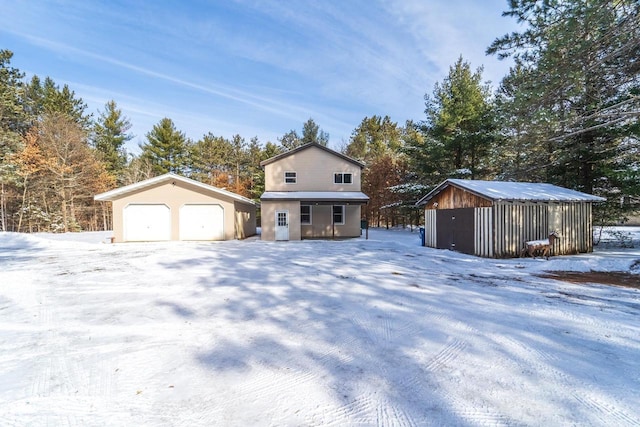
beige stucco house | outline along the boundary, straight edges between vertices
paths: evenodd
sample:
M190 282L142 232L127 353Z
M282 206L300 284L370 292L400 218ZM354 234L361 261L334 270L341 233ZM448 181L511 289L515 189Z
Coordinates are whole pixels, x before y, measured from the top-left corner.
M261 197L261 223L263 240L297 240L309 238L360 237L361 215L361 206L369 201L368 196L361 192L361 175L364 165L356 160L316 143L309 143L261 162L265 172L265 191Z
M214 241L246 238L256 234L256 202L231 192L170 173L113 190L94 196L95 201L112 201L114 242L145 241L192 240Z

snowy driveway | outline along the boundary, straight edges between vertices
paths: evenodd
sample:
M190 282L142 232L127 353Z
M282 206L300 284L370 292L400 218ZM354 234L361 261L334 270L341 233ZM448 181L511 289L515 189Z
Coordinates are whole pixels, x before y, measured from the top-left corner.
M628 269L640 256L640 249L612 250L586 255L538 260L490 260L420 247L416 233L371 230L370 239L277 243L255 240L212 243L102 244L104 235L26 236L0 232L0 425L165 426L253 425L262 426L336 425L383 426L461 425L640 425L640 290L596 285L575 285L534 276L546 269Z

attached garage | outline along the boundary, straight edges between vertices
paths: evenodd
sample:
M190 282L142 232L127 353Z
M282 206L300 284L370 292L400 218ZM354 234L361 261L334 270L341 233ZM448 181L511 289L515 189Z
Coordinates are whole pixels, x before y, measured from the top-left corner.
M256 234L256 214L257 204L251 200L231 192L170 173L94 196L95 200L112 202L114 242L164 241L173 240L206 241L242 239Z
M552 253L558 255L591 252L593 248L592 223L592 204L606 199L584 193L544 183L535 183L448 179L416 203L425 208L425 246L441 249L448 249L477 256L501 258L518 257L525 241L544 239L553 231L560 233L560 239L554 242Z

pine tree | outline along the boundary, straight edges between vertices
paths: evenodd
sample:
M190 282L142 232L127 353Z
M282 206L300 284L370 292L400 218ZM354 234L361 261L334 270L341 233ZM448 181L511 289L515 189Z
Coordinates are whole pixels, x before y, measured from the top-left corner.
M140 146L141 150L141 157L150 163L155 174L159 175L170 172L181 174L185 174L188 160L188 142L184 133L177 130L172 120L168 118L162 118L146 136L148 142Z
M538 117L543 117L548 126L532 130L524 120L521 127L530 135L538 134L538 142L548 154L538 166L543 168L551 182L577 190L609 196L610 202L619 205L619 196L633 195L637 187L628 186L618 178L620 168L625 168L626 153L636 153L640 146L636 128L640 111L640 64L637 59L640 55L640 2L629 0L567 0L546 1L520 0L510 2L510 9L503 14L517 19L525 30L500 37L488 49L488 53L504 57L513 57L517 66L527 71L510 89L515 115L525 117L528 111L536 111ZM531 125L537 126L540 120L536 119Z
M442 83L436 83L432 95L425 95L426 114L427 118L423 127L426 133L425 145L426 154L424 168L437 175L439 179L449 177L466 177L474 179L487 177L490 173L488 169L489 157L494 139L494 118L490 98L491 94L488 84L482 82L482 66L472 73L470 64L460 57L454 65L450 67L449 73Z
M316 143L325 146L327 146L329 139L329 134L320 129L319 127L312 118L309 118L303 125L301 143L303 144Z
M98 117L93 127L92 143L94 148L100 153L101 158L105 162L107 171L118 180L117 181L121 182L120 176L122 171L126 164L127 159L124 144L134 137L126 132L131 128L131 124L127 117L123 116L122 112L117 106L115 101L111 100L105 104L105 109L99 113Z
M7 231L9 227L9 206L8 202L10 192L14 185L19 182L19 177L16 172L17 168L11 157L22 148L21 134L28 128L27 118L22 101L24 90L21 80L25 75L9 64L14 54L8 50L0 50L0 231Z

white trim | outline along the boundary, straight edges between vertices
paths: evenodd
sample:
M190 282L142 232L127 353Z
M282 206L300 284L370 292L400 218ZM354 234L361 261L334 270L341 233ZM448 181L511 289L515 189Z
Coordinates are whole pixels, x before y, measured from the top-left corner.
M302 217L302 210L300 213L300 224L303 225L312 225L312 214L313 208L311 204L302 204L301 202L300 206L301 210L303 206L305 206L309 208L309 222L303 222Z
M289 210L275 210L274 239L276 241L286 241L290 240L290 219ZM286 219L286 239L284 239L278 234L278 230L285 227L285 226L278 226L279 221L278 217L280 213L284 213ZM280 239L277 237L281 237Z
M256 202L232 192L212 186L178 175L172 173L168 173L163 175L105 192L94 196L94 200L101 201L113 201L131 192L146 188L167 181L177 181L194 186L199 188L219 195L223 195L231 198L237 201L257 206Z
M346 206L344 205L332 205L331 216L331 223L334 225L343 225L345 224L346 216ZM342 212L341 214L342 218L342 222L334 222L334 208L336 207L340 207Z
M123 207L122 214L122 223L123 241L127 242L154 241L171 241L173 232L172 217L173 213L171 207L164 203L129 203ZM131 217L131 213L135 207L141 207L143 206L150 207L154 206L167 208L166 209L168 223L164 224L169 228L162 230L163 234L160 238L146 239L139 239L135 231L130 228ZM152 218L158 219L157 214Z
M285 200L304 200L309 202L326 201L340 201L349 202L354 201L365 202L369 201L369 197L365 194L361 192L331 191L281 191L279 192L266 192L261 195L261 199L265 201L270 201L274 200L278 201Z
M185 203L180 206L178 212L178 220L179 234L178 238L182 241L202 241L221 240L225 240L225 211L224 206L218 203ZM220 208L222 216L221 217L221 234L220 239L208 239L198 238L186 239L190 236L185 236L184 227L185 223L182 221L185 221L184 214L185 210L196 206L216 207Z
M284 183L287 184L291 185L293 184L297 184L297 172L295 171L284 171L283 174ZM292 177L287 177L287 174L294 174L294 176ZM295 181L293 182L287 182L287 179L292 179Z
M353 172L334 172L334 184L351 185L352 185L354 180L353 177L354 176ZM349 183L345 183L344 180L344 176L346 175L350 175L351 177L351 182ZM342 182L336 182L336 177L337 175L341 175L342 177Z

